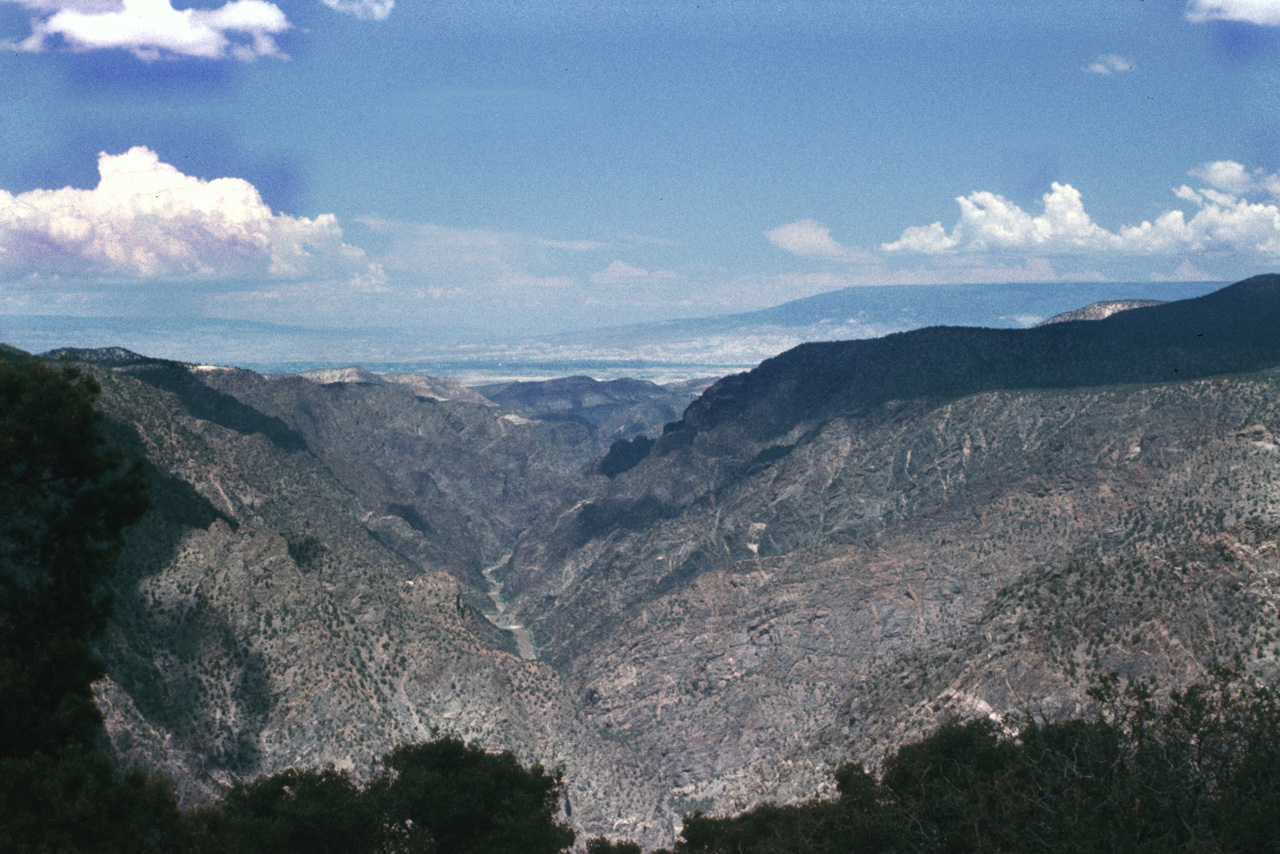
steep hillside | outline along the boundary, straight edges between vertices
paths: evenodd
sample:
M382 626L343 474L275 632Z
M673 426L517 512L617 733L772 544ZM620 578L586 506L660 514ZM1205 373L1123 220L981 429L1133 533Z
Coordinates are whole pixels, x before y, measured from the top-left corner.
M1148 300L1129 299L1125 300L1112 300L1096 302L1081 308L1055 315L1036 325L1041 326L1058 323L1082 320L1102 320L1118 312L1138 308L1150 307L1162 304L1160 300Z
M624 746L602 738L550 666L511 655L511 637L493 628L469 602L484 597L428 559L406 559L383 508L356 495L307 445L310 436L203 383L210 372L113 353L114 370L91 366L102 385L112 440L147 459L156 507L130 535L116 591L116 614L99 647L110 675L96 686L113 750L125 766L164 771L189 803L209 798L227 781L295 766L335 765L359 770L393 746L449 733L553 767L564 765L574 823L643 837L668 824L643 764ZM486 429L462 417L451 422L405 388L373 389L441 417L435 428L468 426L488 443L520 431L507 422ZM298 380L285 385L305 400L351 393ZM389 420L373 398L359 400L367 419ZM241 387L271 386L264 378L238 377ZM318 404L313 408L323 434L323 417L339 417ZM496 421L491 406L468 409Z
M751 372L720 381L689 408L676 430L706 430L734 419L758 439L782 434L800 421L858 412L891 400L952 398L995 389L1069 388L1124 383L1169 381L1260 369L1280 362L1280 276L1257 276L1202 297L1121 312L1099 321L1060 323L1023 330L934 327L869 340L805 344L765 362Z
M216 395L218 418L245 409L283 433L288 449L307 448L374 513L366 524L375 535L413 563L446 570L478 592L488 587L480 572L510 550L518 535L540 517L571 505L597 448L586 426L569 422L536 422L484 405L419 396L408 384L317 383L297 377L270 377L235 369L186 370L165 366L139 366L131 374L155 386L176 391L192 402Z
M583 375L545 381L515 382L478 386L476 390L493 402L530 418L552 421L569 421L585 425L606 449L613 441L653 432L668 422L676 420L688 405L711 384L712 380L696 380L664 385L642 380L628 379L599 381Z
M867 342L807 345L712 387L642 459L548 529L528 534L510 562L505 588L543 653L584 700L591 721L649 757L677 808L738 809L764 800L806 797L821 788L836 763L851 756L874 762L884 747L928 728L949 714L999 712L1018 707L1074 710L1097 674L1112 669L1174 685L1236 656L1266 676L1275 672L1280 530L1280 371L1222 376L1280 365L1280 279L1263 276L1198 300L1127 311L1107 319L1012 332L938 328Z
M72 352L100 377L116 441L149 459L157 507L130 538L115 620L101 647L111 676L98 687L115 751L127 764L169 770L190 800L208 796L221 781L296 764L358 767L392 745L447 731L566 770L573 822L582 828L667 845L682 813L800 799L825 791L835 766L851 757L868 761L952 715L1079 709L1097 675L1114 670L1170 689L1227 660L1269 680L1280 675L1280 277L1258 277L1204 297L1022 331L935 327L876 340L805 345L711 387L657 438L620 442L601 465L601 424L554 414L650 404L651 387L577 380L491 391L508 405L437 399L356 371L307 379L150 360L124 350ZM529 630L538 659L483 617L503 607L500 624Z
M408 385L418 396L442 400L461 400L466 402L483 404L487 402L483 396L467 388L454 380L411 373L376 374L357 365L342 368L305 371L296 375L321 384L347 383L379 385L396 384Z

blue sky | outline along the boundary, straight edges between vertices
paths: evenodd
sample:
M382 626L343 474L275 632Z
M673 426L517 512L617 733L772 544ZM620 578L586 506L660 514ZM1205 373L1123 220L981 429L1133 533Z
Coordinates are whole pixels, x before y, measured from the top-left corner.
M753 309L849 285L1019 281L1233 279L1278 268L1280 236L1280 0L1073 0L1069 2L762 2L415 2L411 0L200 0L0 0L0 313L250 318L313 325L400 325L428 330L459 326L530 332Z

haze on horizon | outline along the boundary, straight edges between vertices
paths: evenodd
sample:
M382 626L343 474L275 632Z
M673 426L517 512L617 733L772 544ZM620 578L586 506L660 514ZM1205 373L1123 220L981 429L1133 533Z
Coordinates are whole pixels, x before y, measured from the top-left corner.
M1196 0L1168 3L763 2L403 2L392 0L217 0L175 9L170 0L0 0L0 65L5 81L0 165L0 314L249 319L307 326L465 327L538 335L595 326L746 311L848 286L947 283L1233 280L1276 268L1280 252L1280 119L1273 108L1280 57L1280 0Z

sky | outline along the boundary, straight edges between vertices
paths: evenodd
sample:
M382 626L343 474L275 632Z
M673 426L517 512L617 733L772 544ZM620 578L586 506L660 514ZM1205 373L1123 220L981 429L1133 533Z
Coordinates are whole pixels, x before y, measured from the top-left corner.
M0 0L0 315L233 318L336 328L477 329L530 333L751 310L842 287L932 283L1235 280L1280 266L1280 0L813 0L596 0L197 0Z

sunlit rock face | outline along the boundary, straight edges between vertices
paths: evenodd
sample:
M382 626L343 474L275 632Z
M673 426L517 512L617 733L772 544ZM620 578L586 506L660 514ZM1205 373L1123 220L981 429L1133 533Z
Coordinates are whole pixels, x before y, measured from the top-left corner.
M853 757L873 764L885 750L955 715L1077 712L1096 676L1112 670L1169 688L1201 677L1214 662L1239 658L1248 671L1275 676L1280 464L1280 285L1264 276L1199 300L1126 310L1097 321L1023 330L932 329L871 341L807 345L713 386L620 470L601 475L599 429L581 420L538 417L529 400L507 406L423 398L408 384L293 379L120 358L98 370L117 440L151 460L158 508L131 536L114 624L101 646L111 678L98 687L115 748L126 763L169 770L191 800L209 796L222 781L299 764L361 768L395 744L451 732L564 770L577 826L665 845L684 811L725 811L828 792L833 767ZM502 623L527 628L537 659L488 620L501 582Z

